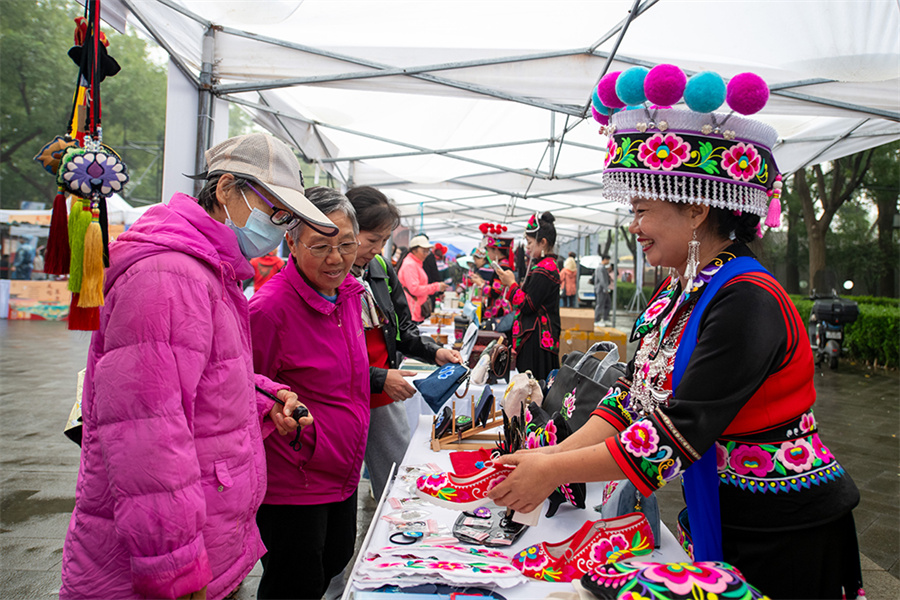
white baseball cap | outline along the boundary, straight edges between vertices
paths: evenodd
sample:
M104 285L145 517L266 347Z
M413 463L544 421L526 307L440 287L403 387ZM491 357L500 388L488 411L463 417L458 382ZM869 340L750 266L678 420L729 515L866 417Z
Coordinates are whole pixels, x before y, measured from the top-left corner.
M433 246L425 235L417 235L410 240L409 245L410 250L419 247L429 249Z

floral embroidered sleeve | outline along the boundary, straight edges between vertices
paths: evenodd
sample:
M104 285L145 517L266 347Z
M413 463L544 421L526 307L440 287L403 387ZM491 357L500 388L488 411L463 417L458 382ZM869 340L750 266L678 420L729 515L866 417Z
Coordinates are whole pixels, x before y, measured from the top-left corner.
M632 403L630 388L632 381L622 376L610 387L608 392L600 401L592 414L598 416L612 425L619 431L623 430L639 418L638 407Z
M608 439L606 443L616 463L643 494L647 495L675 478L703 455L731 425L750 399L769 377L781 370L790 359L798 341L789 342L784 312L771 292L752 282L738 282L722 288L711 303L700 325L697 344L676 391L667 406L661 405L649 416L630 422L619 435ZM614 424L627 424L627 417L635 417L620 389L615 396L607 395L597 408L600 415ZM766 406L767 410L784 410L786 418L809 408L784 401ZM744 415L745 422L753 421L754 415ZM778 415L764 415L779 421Z

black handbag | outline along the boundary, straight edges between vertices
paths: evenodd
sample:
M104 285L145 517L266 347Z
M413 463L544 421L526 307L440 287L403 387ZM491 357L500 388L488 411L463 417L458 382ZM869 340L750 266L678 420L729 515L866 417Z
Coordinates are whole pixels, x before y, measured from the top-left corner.
M619 362L618 347L613 342L603 341L594 344L586 353L572 352L566 355L553 384L543 401L543 407L550 415L557 411L564 417L573 433L587 422L591 414L616 380L625 373L625 363ZM604 351L608 354L601 360L593 355L599 351Z

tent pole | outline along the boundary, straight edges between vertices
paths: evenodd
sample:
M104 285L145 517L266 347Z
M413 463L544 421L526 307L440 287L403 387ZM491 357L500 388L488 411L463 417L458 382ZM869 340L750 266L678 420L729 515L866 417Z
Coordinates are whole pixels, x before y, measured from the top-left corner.
M214 27L208 27L204 35L202 46L202 64L199 82L199 97L197 135L197 142L194 173L201 171L205 165L205 159L204 155L209 146L213 121L212 116L213 99L212 94L212 72L215 53L215 31ZM198 194L204 184L203 180L199 180L194 183L195 195Z

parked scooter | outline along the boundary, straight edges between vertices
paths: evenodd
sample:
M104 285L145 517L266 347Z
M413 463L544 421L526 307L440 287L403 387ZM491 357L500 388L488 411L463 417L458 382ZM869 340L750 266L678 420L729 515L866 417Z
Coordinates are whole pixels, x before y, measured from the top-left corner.
M858 317L859 312L858 305L855 301L840 298L834 289L829 296L818 295L814 289L809 299L814 300L814 305L809 318L808 329L816 366L820 365L827 360L830 368L836 370L843 350L844 330L844 325L854 322Z

